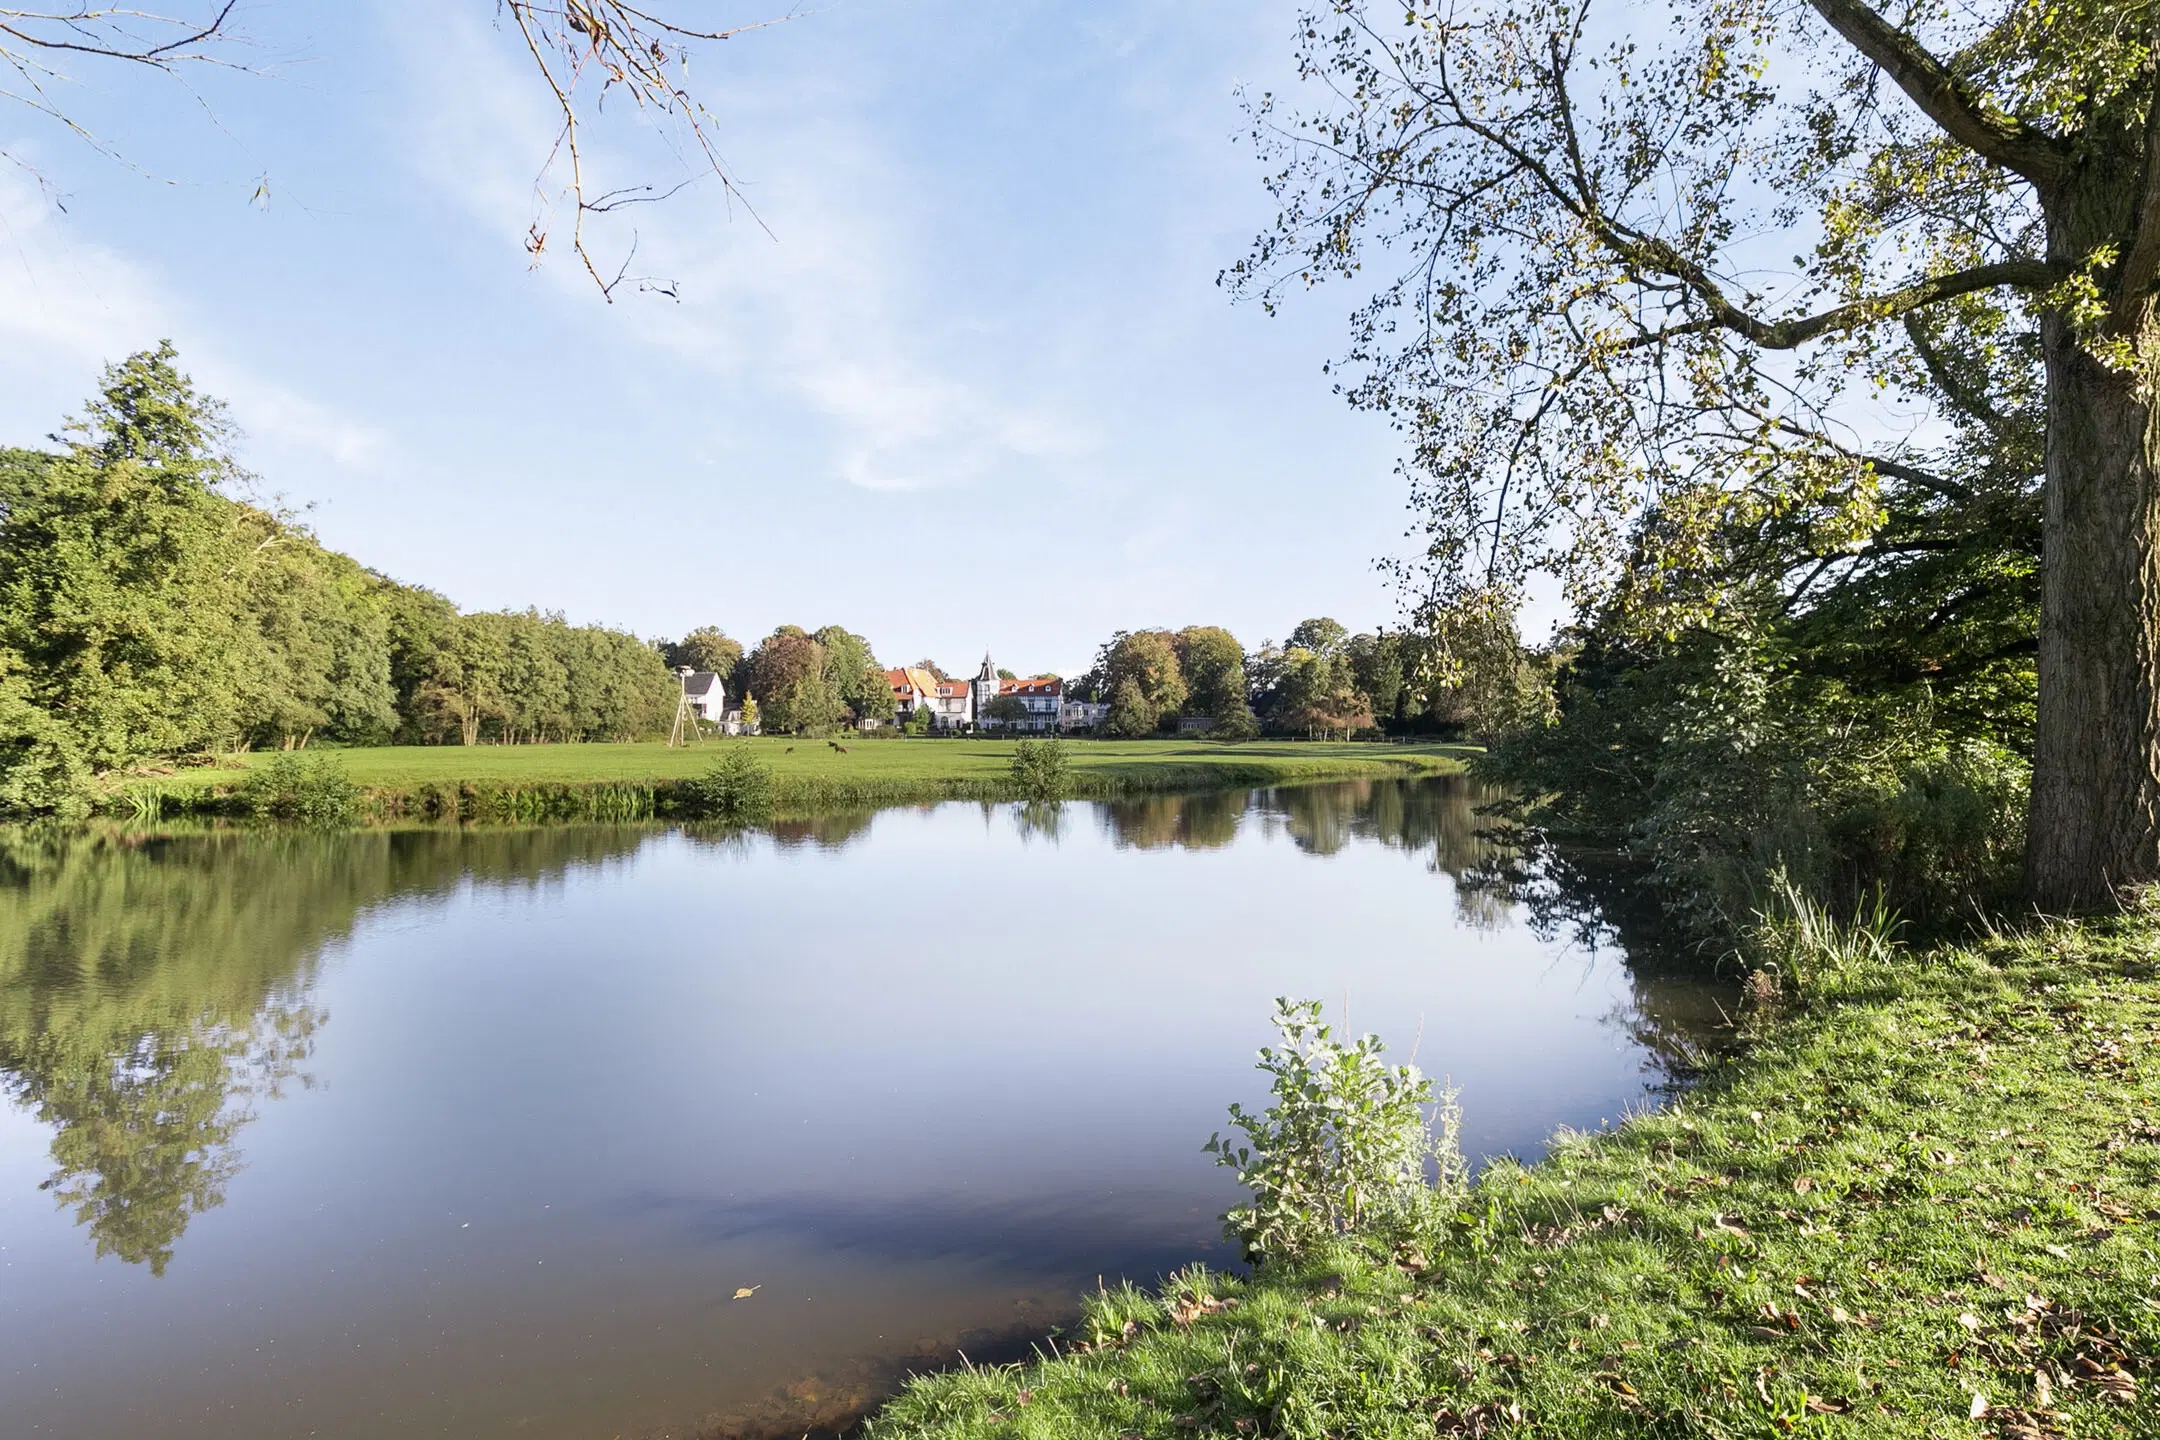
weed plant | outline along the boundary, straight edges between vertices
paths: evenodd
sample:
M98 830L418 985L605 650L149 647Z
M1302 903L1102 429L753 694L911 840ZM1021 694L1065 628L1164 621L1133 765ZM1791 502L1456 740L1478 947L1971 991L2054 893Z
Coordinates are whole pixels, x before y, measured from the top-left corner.
M1271 1077L1272 1103L1256 1115L1232 1103L1229 1119L1246 1137L1242 1145L1213 1135L1205 1147L1253 1193L1252 1203L1229 1211L1225 1228L1252 1258L1263 1261L1305 1254L1328 1239L1367 1231L1403 1231L1460 1193L1464 1170L1459 1144L1459 1110L1452 1090L1436 1098L1432 1084L1411 1065L1388 1066L1379 1037L1369 1034L1345 1045L1321 1021L1321 1003L1277 999L1273 1018L1280 1044L1260 1051L1259 1068ZM1434 1107L1437 1127L1428 1121L1428 1107Z
M289 822L322 825L349 825L362 816L363 796L340 761L332 756L282 751L250 771L241 789L241 799L251 815Z
M748 746L730 745L719 762L702 778L676 787L674 801L676 812L687 818L714 820L730 825L745 826L769 823L774 813L774 780L771 768L760 762Z
M1051 801L1065 798L1071 790L1070 768L1065 743L1056 739L1024 739L1015 745L1010 765L1011 777L1021 799L1032 801Z

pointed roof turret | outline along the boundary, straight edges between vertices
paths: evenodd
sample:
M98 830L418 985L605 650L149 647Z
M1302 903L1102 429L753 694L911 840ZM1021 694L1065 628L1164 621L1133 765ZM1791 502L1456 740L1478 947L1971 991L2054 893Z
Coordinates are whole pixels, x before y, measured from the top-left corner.
M976 678L980 681L996 682L998 677L989 652L986 650L982 666Z

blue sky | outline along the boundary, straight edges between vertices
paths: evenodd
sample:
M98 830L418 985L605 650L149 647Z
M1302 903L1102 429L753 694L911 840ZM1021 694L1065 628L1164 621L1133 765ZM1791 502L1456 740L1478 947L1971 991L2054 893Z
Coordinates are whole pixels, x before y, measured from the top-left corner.
M243 12L253 74L197 75L194 88L84 68L64 101L129 163L109 160L23 109L0 110L0 144L46 178L0 170L0 443L35 444L90 390L100 363L167 335L248 436L242 457L334 547L473 608L538 606L659 636L714 622L751 641L783 622L850 625L893 664L928 655L955 669L989 649L1015 670L1081 669L1113 628L1220 622L1251 646L1321 612L1361 629L1394 619L1394 598L1372 561L1405 543L1395 435L1334 397L1320 365L1341 348L1351 289L1320 290L1274 318L1227 301L1214 277L1273 216L1233 93L1238 83L1288 89L1294 6L1274 0L1039 4L1024 0L843 0L711 50L693 69L763 229L706 184L635 212L640 268L679 281L681 302L633 294L606 305L564 252L532 270L521 246L553 125L512 35L495 29L491 0L386 0L330 6L257 3ZM681 170L660 137L618 122L593 138L608 179L667 181ZM741 23L780 7L675 0L675 12ZM605 255L628 241L621 226L594 237Z

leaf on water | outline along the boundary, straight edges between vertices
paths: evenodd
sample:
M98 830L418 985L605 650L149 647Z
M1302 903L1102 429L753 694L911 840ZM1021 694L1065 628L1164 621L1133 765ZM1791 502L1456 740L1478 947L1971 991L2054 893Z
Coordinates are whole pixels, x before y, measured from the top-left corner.
M751 1298L762 1285L736 1289L732 1297L736 1300Z

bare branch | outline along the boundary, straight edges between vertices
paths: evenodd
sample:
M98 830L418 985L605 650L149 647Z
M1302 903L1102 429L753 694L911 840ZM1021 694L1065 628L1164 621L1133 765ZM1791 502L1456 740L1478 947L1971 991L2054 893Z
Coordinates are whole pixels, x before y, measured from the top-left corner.
M586 217L675 194L688 180L659 193L650 185L617 186L596 193L590 190L581 140L587 94L596 115L610 90L619 87L637 109L672 117L689 137L700 172L718 180L726 197L756 219L719 152L714 116L691 94L686 77L694 42L718 42L794 18L795 11L773 20L719 30L700 30L622 0L497 0L500 8L508 11L560 115L560 130L540 174L540 185L559 161L567 162L567 195L573 208L571 246L584 270L607 300L625 278L621 270L608 280L586 245ZM547 233L536 218L525 245L537 264L546 249ZM671 284L653 282L639 286L673 293Z
M0 7L0 35L30 48L54 52L66 52L169 68L178 59L201 58L180 53L223 36L237 0L226 0L210 20L196 22L124 8L83 6L65 10L37 11ZM137 27L156 33L178 29L185 32L176 37L154 44L134 32ZM6 55L6 45L0 45L0 55Z

